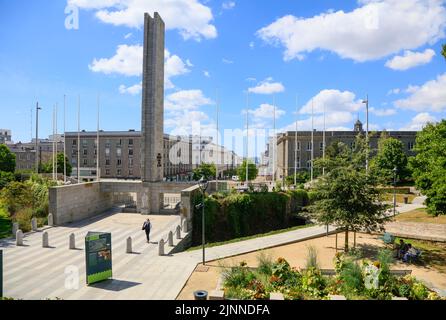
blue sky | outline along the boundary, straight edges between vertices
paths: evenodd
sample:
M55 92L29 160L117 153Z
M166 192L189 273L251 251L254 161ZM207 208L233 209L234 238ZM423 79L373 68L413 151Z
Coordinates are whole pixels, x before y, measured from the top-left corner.
M370 121L372 129L419 130L426 121L438 121L446 116L446 61L441 55L441 44L446 42L446 3L442 0L406 0L313 1L183 0L72 0L64 1L42 0L0 0L0 128L12 129L14 141L29 141L31 137L31 111L37 100L43 107L40 124L40 136L45 137L52 133L52 111L55 104L59 104L59 132L62 128L63 95L67 94L67 131L76 130L77 95L81 97L81 128L88 130L96 130L96 100L99 92L101 97L101 128L105 130L140 129L140 82L143 11L159 11L166 23L166 67L165 132L189 130L192 122L199 120L205 131L215 127L217 92L220 109L220 128L243 129L248 90L251 128L272 129L272 103L277 105L277 129L293 129L298 118L298 129L310 129L311 107L313 101L316 128L323 129L322 110L326 109L326 128L331 129L350 129L357 117L365 118L362 100L368 93L371 107ZM78 9L78 29L73 22L73 7Z

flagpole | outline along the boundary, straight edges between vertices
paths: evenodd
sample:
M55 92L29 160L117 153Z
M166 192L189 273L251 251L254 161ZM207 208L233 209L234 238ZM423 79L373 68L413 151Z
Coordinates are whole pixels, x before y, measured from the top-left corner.
M218 192L218 184L220 157L219 138L219 98L218 89L216 89L216 142L217 150L216 171L216 192Z
M80 94L78 97L78 130L77 149L77 178L79 184L80 182Z
M66 178L67 174L66 161L66 95L64 95L64 184L65 184L67 180Z
M295 127L296 125L295 132L295 142L294 163L294 185L296 189L297 183L297 147L298 143L297 143L298 125L298 96L296 93L296 122Z
M323 107L324 116L324 120L323 137L323 156L324 164L323 171L323 175L325 175L325 160L326 136L326 114L325 103Z
M58 153L58 141L57 137L58 133L58 103L56 103L55 112L55 138L54 136L55 144L55 166L54 170L55 174L55 180L58 181L58 163L57 159Z
M54 168L55 164L54 159L55 146L54 142L55 130L55 105L53 105L52 122L52 141L51 140L52 144L52 180L54 180L55 179L54 174Z
M313 166L314 156L314 102L312 98L312 107L311 120L312 124L311 137L311 169L310 167L311 173L311 182L313 182L314 176Z
M276 183L276 139L276 110L275 101L275 97L273 94L273 141L272 139L273 143L273 186L275 189Z
M249 90L247 93L247 99L246 104L247 102L246 117L246 128L247 132L246 149L246 185L248 188L249 178L249 168L248 164L249 152L249 125L248 121L249 107Z
M99 169L100 171L99 162L99 153L100 147L99 149L100 143L99 137L100 123L100 94L98 94L97 103L97 136L96 155L96 176L98 183L100 180L100 174Z

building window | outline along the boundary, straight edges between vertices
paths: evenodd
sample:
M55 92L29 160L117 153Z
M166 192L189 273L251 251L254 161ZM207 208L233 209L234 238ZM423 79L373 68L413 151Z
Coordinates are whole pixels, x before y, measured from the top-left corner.
M122 164L122 160L121 159L117 159L117 166L121 166Z
M110 176L110 169L106 169L106 175L109 176Z
M307 145L307 151L311 151L312 149L312 142L308 142Z
M414 142L408 142L408 150L411 151L414 149Z
M105 164L106 166L110 166L110 159L106 159Z
M356 145L354 141L350 143L351 149L355 149Z
M121 176L121 169L117 169L117 176Z
M131 168L129 171L129 176L133 176L133 171Z
M83 159L83 164L85 167L88 163L88 160L87 159Z
M129 143L127 144L132 145L133 145L133 139L129 139Z
M110 156L110 148L106 148L105 151L106 156Z
M74 157L71 162L73 166L74 165L77 165L77 161Z
M116 149L116 151L117 157L121 157L122 153L122 149L120 147Z
M297 146L296 150L299 151L300 151L301 147L301 145L300 141L297 142Z
M96 157L97 153L97 149L94 149L94 154Z
M133 149L129 149L128 152L129 156L133 156Z
M87 146L88 142L89 141L85 139L84 138L82 142L83 146Z
M311 169L312 165L312 161L310 160L308 160L307 163L307 168L310 169Z
M128 161L129 159L129 167L133 167L134 162L133 158L129 158Z
M122 139L118 139L117 142L117 146L121 146L122 144Z
M320 142L320 151L323 151L324 147L324 143L322 142Z
M76 146L77 144L77 140L73 140L72 143L73 146Z
M88 155L88 150L87 149L83 149L83 154L84 156Z
M110 141L108 138L106 141L106 147L110 147Z

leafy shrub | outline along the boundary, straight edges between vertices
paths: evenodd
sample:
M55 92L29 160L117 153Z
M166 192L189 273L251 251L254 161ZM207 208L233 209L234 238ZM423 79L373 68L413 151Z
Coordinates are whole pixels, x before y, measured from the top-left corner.
M19 229L23 231L25 234L25 232L29 232L31 229L31 220L33 216L32 209L30 208L24 208L22 209L21 209L15 214L14 219L19 225Z
M261 252L259 256L257 258L258 263L258 267L257 269L260 274L269 275L269 276L272 275L273 262L271 256L267 255L263 252Z
M318 269L319 268L318 257L317 249L313 246L308 246L307 248L306 265L306 269L314 268Z
M362 294L364 290L364 281L362 269L358 263L350 260L344 262L343 266L340 273L341 286L341 290L344 295L349 298L354 298L354 297Z
M317 298L324 298L327 294L326 285L327 285L326 281L322 275L320 270L315 268L310 268L305 271L302 276L302 286L303 290L307 292L311 296Z

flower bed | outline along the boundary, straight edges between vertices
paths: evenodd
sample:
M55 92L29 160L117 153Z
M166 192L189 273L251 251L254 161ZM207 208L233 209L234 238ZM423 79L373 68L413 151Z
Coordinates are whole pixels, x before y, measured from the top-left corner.
M228 299L255 300L263 300L270 299L271 294L279 293L283 294L285 300L328 300L335 296L344 296L350 300L392 300L396 297L405 298L409 300L438 300L443 299L438 294L410 275L402 276L393 275L390 271L389 264L391 257L388 252L383 251L379 253L377 261L371 261L341 254L335 255L335 276L324 276L317 265L308 266L303 270L293 269L283 257L273 261L263 256L258 257L258 269L249 268L243 261L240 265L227 268L223 271L222 277L224 296Z

